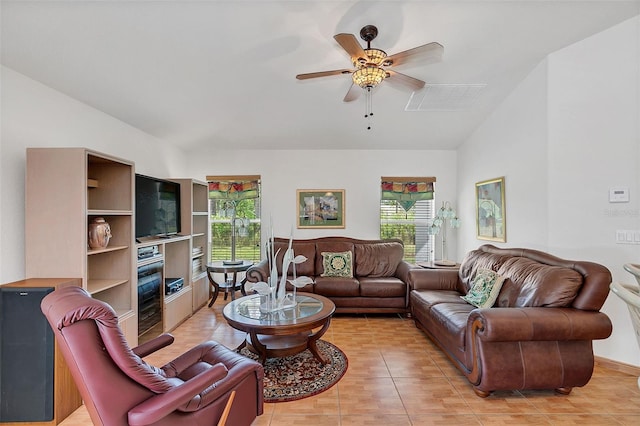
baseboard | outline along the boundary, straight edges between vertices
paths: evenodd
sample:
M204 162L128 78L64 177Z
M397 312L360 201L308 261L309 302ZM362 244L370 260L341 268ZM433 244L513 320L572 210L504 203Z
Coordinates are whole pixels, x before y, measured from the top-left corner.
M635 376L640 376L640 367L616 361L601 357L595 356L595 364L601 367L628 374Z

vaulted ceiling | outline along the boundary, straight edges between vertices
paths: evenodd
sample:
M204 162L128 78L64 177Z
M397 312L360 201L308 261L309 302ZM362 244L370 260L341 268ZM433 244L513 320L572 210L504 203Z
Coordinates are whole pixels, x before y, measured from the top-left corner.
M639 14L639 1L538 1L534 0L472 1L201 1L1 1L1 64L159 138L181 146L188 151L224 148L257 149L455 149L546 55ZM304 81L295 80L295 74L351 67L349 57L333 38L336 33L354 33L357 37L362 26L376 24L380 33L371 45L392 54L437 40L445 49L442 63L398 66L396 70L427 82L426 88L414 93L382 83L374 90L372 130L366 130L364 98L346 104L342 101L351 83L348 74ZM416 110L406 110L409 102L421 106Z

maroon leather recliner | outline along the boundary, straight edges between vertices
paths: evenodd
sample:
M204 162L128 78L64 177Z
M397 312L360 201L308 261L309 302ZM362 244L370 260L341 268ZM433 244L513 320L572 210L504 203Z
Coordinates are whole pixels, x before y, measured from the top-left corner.
M57 341L94 424L108 426L131 425L213 425L218 422L233 391L235 398L227 419L228 425L248 425L263 412L263 367L258 363L238 354L216 342L204 342L160 368L147 364L141 358L171 344L174 337L165 334L131 350L118 325L118 319L113 309L104 302L94 299L85 291L77 286L57 289L42 300L41 308L54 331Z

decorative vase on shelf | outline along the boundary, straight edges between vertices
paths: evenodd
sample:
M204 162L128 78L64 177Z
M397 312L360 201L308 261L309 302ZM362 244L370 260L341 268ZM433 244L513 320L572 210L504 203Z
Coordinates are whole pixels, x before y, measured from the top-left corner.
M89 224L88 233L88 244L91 249L101 249L106 248L112 235L109 223L107 223L103 217L97 217L93 218Z

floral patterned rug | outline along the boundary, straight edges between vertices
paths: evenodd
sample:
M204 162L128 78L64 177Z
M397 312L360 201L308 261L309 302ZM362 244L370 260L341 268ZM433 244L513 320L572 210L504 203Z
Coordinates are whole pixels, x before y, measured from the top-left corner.
M348 362L346 355L333 344L320 340L316 343L319 350L325 357L331 361L324 366L307 350L295 355L281 358L268 358L264 366L265 373L264 382L264 401L269 403L291 401L297 400L319 394L330 388L340 380L347 370ZM247 348L243 348L240 353L252 359L257 360L258 356L251 352Z

